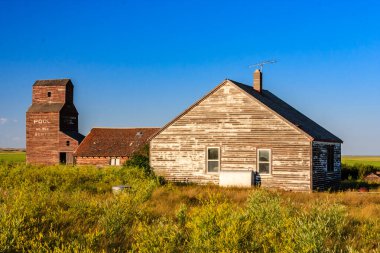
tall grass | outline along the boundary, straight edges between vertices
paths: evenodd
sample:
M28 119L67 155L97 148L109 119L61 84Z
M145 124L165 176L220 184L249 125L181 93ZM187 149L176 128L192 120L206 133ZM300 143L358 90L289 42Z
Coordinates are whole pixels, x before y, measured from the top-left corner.
M0 168L0 252L21 252L25 251L40 252L195 252L379 252L380 222L378 216L380 200L373 195L369 200L373 214L368 216L354 215L350 213L350 202L360 207L364 200L352 196L343 198L338 194L296 194L258 190L228 189L211 186L177 186L170 184L162 186L154 176L137 167L109 167L105 168L61 166L33 166L17 164L1 163ZM120 184L127 184L131 186L130 190L117 194L112 194L111 187Z

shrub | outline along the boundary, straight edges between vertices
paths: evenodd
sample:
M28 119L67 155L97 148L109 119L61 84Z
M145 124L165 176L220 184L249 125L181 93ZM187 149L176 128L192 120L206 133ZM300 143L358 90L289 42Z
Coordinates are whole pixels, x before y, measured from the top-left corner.
M140 168L148 175L152 175L153 173L149 163L149 144L146 144L139 150L133 153L125 163L125 166L128 167L136 167Z
M344 164L344 162L341 167L341 176L343 180L349 179L360 180L364 179L364 177L372 172L375 172L379 170L379 169L371 165L362 164L358 163L353 165Z

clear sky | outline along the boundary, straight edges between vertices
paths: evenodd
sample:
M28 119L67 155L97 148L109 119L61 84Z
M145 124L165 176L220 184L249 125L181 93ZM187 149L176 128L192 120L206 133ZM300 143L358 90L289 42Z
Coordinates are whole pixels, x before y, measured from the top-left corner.
M75 1L41 0L32 1L0 0L0 147L25 147L25 113L31 102L32 85L36 79L72 78L75 88L75 103L79 113L79 129L85 135L93 126L109 127L162 126L173 118L226 78L250 84L253 70L248 65L267 59L277 59L278 63L264 67L264 88L269 90L339 137L344 140L343 154L380 155L380 5L379 1L221 1Z

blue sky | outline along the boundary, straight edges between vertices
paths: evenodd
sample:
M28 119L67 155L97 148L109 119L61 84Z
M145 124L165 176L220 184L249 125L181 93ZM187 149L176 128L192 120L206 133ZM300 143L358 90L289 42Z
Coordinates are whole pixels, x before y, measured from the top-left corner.
M71 78L75 86L75 103L79 113L80 131L86 135L93 126L120 127L147 126L162 126L226 78L250 84L253 70L248 65L267 59L277 59L278 63L264 67L264 88L269 90L344 140L343 154L380 155L380 4L375 1L52 1L0 1L0 147L25 147L25 113L31 102L32 83L37 79Z

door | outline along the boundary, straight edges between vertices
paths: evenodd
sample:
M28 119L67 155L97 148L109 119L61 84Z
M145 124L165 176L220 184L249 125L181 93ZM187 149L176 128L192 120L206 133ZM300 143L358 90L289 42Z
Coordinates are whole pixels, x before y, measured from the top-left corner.
M74 164L73 153L69 152L71 153L66 153L66 164L71 165L73 165Z
M66 153L64 152L60 152L60 164L66 164Z

